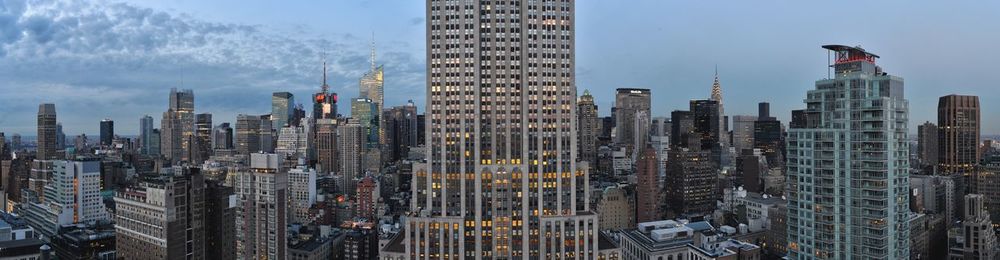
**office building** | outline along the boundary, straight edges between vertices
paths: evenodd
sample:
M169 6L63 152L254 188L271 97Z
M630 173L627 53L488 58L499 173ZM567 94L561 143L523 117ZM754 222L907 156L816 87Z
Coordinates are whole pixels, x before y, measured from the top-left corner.
M204 259L206 249L205 180L198 168L174 168L175 172L142 181L137 186L118 191L115 195L115 225L118 256L125 259Z
M252 153L273 151L274 145L272 142L272 135L270 115L245 115L241 114L237 116L235 144L237 154L239 154L247 156Z
M704 151L711 151L711 161L717 165L720 165L722 161L722 148L723 150L722 136L724 125L722 125L723 121L720 117L721 115L721 104L715 100L690 100L690 109L693 121L693 131L700 143L700 149Z
M452 2L427 1L427 76L427 154L424 162L414 164L411 211L415 214L408 217L405 226L404 250L407 256L423 258L448 258L471 257L494 258L569 258L586 259L595 258L598 247L598 219L589 209L589 168L577 163L576 90L574 52L574 2L508 1L501 5L478 3L456 5ZM499 43L521 45L519 50L501 50ZM451 64L453 57L470 57L463 62ZM452 28L480 28L471 30L456 30ZM561 11L544 11L557 6ZM459 44L450 39L466 39ZM492 200L498 203L478 203ZM481 34L480 29L492 32Z
M985 158L977 167L971 179L970 187L973 194L979 194L983 196L983 203L991 218L991 222L1000 223L1000 156L992 155Z
M367 148L377 148L379 144L379 131L380 111L378 109L377 104L370 99L363 98L352 99L351 108L351 120L362 126L365 130L366 141L365 142Z
M938 172L945 175L956 174L967 176L971 173L980 159L979 146L981 121L979 96L953 95L940 97L938 104Z
M294 98L292 94L288 92L275 92L272 94L271 113L272 129L276 132L280 131L280 129L289 125L289 123L294 116Z
M339 147L337 144L338 136L338 125L336 119L316 119L316 129L314 145L317 157L317 171L327 176L329 173L339 171L339 158L337 154Z
M40 104L37 117L37 153L36 158L40 160L48 160L61 158L57 152L56 145L56 124L57 126L55 105L50 103ZM16 139L12 141L13 147L12 151L17 151L21 149L21 141L19 135L15 135Z
M648 126L651 122L643 122L638 118L639 114L648 116L644 120L651 120L651 94L649 89L623 88L616 89L615 110L615 143L620 147L625 147L627 156L631 157L639 148L633 147L637 143L642 143L648 136L648 132L641 132L634 127L636 126Z
M783 128L781 122L773 117L760 117L754 122L753 143L753 148L760 149L767 161L769 167L773 168L778 167L784 167L785 163L785 141L783 135Z
M636 175L638 180L636 186L636 222L645 222L658 220L663 218L661 211L662 198L659 186L658 175L660 165L656 151L649 145L645 146L636 162Z
M722 147L730 147L729 138L724 138L727 134L729 130L728 119L724 112L721 84L719 79L718 68L716 67L713 83L711 91L710 100L715 101L718 107L717 109L718 127L713 131L717 132L713 135L719 136L719 142ZM694 111L693 107L691 111Z
M755 131L754 123L758 120L758 116L738 115L733 116L732 141L732 146L738 154L745 149L754 149L754 129Z
M361 177L365 175L363 161L365 156L366 148L367 132L365 127L359 124L351 122L336 129L339 131L337 143L338 147L337 151L340 169L338 173L342 181L341 192L349 196L356 194L356 183Z
M719 180L719 172L714 163L710 160L711 152L697 149L680 148L670 151L666 166L666 180L665 192L668 217L683 216L702 216L715 210L718 197L717 189Z
M299 158L307 158L309 145L309 134L306 130L311 127L307 126L288 126L280 128L280 131L278 135L277 145L275 148L275 153L295 161Z
M155 128L154 124L154 120L150 115L145 115L140 118L140 129L139 138L140 154L147 155L155 155L151 151L153 139L152 132ZM158 143L160 140L154 140Z
M581 161L585 161L594 168L597 164L597 137L599 128L598 113L598 107L595 103L594 99L590 92L585 90L583 94L579 97L577 105L578 143L579 149L578 154Z
M67 148L66 147L66 137L64 131L63 133L63 128L62 124L57 122L56 127L56 147L57 151L62 151Z
M169 160L178 161L189 160L190 150L188 138L194 135L195 118L194 111L194 95L192 90L183 90L171 89L169 96L168 110L163 113L163 117L161 121L161 154Z
M114 134L114 121L106 118L100 122L100 145L103 147L111 147L114 140L115 139Z
M252 153L250 157L250 166L248 171L241 171L236 176L235 187L238 206L236 223L237 259L268 259L281 260L286 259L287 241L287 233L288 173L281 170L282 157L275 154L259 153Z
M922 166L937 166L939 157L938 154L938 126L930 122L926 122L918 126L918 134L917 136L918 140L917 147L918 159Z
M371 45L370 67L369 71L365 73L359 81L359 96L371 101L373 107L371 113L376 116L372 122L373 127L369 127L373 133L377 143L384 144L386 139L384 125L385 118L379 116L384 108L384 73L383 66L377 66L375 60L375 43L373 37ZM354 106L352 102L352 115L354 115Z
M805 122L798 122L788 132L787 196L788 200L788 258L793 259L822 259L827 258L864 259L899 259L909 257L909 144L907 138L907 126L908 104L903 92L903 79L886 73L876 63L878 56L858 47L825 44L824 48L834 53L833 78L817 80L815 90L808 91L805 100L807 107L803 112Z
M594 208L599 220L599 226L601 230L614 230L635 228L636 222L636 216L637 214L635 192L629 191L627 187L620 185L614 185L604 188L600 193Z
M195 115L195 134L188 138L191 149L189 149L190 154L188 157L193 165L199 165L208 159L214 154L212 145L213 133L213 129L212 114L204 113Z
M234 149L234 133L233 129L228 121L227 123L222 123L216 126L213 131L212 144L214 150L227 150Z
M386 161L393 162L401 160L405 158L410 148L417 146L417 139L423 138L417 136L418 131L417 126L417 107L411 100L406 105L394 107L384 112L384 132L386 137L383 147L386 151L384 156Z

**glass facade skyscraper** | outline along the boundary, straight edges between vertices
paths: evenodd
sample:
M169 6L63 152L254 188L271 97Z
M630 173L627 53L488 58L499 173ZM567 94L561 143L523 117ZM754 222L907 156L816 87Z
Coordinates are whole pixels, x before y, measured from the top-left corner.
M903 79L883 72L875 63L878 56L858 47L827 45L823 47L835 53L834 77L817 81L815 89L809 91L805 99L806 108L789 130L787 143L788 155L787 174L788 190L788 259L901 259L909 257L909 144L907 140L908 104L903 95Z

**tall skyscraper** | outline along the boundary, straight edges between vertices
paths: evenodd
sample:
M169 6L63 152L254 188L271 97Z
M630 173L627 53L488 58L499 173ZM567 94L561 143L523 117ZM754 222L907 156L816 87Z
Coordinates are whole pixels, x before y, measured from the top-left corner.
M245 115L241 114L237 116L235 143L235 148L237 153L249 156L252 153L267 151L265 146L270 146L271 125L270 124L269 115L260 116L256 115Z
M694 132L700 141L701 150L707 151L711 151L711 161L717 165L721 165L722 155L723 146L722 137L723 121L719 118L721 115L721 104L715 100L690 100L690 110L692 114L694 125Z
M980 134L980 105L978 96L948 95L940 98L938 105L938 161L939 165L938 172L945 174L958 174L967 175L972 172L975 166L980 160L980 154L978 149Z
M366 136L366 144L370 147L376 147L379 143L379 125L378 125L380 114L378 104L367 98L358 98L352 100L351 107L351 119L360 125L365 128Z
M100 122L100 145L106 147L111 147L113 143L114 137L114 121L110 119L106 118Z
M317 157L317 168L319 172L325 175L330 174L328 173L339 171L339 159L338 154L339 146L337 145L338 137L338 127L337 120L333 119L317 119L314 145Z
M636 148L635 144L648 140L648 133L639 132L634 128L638 125L649 125L651 122L639 122L637 125L637 116L641 114L647 115L646 120L651 120L651 94L649 89L623 88L616 89L615 110L615 144L626 149L626 155L631 157L635 152L643 147Z
M370 70L362 76L359 82L359 88L360 97L370 100L374 104L373 114L377 116L372 123L376 127L371 130L373 132L378 143L385 144L384 118L378 117L381 113L384 107L384 73L383 66L377 66L375 60L375 44L374 35L371 43L370 66ZM353 103L352 105L352 114L353 112Z
M254 153L250 155L250 166L248 171L238 172L235 184L237 201L240 205L237 214L237 253L238 259L267 259L282 260L286 259L287 241L287 210L288 196L287 192L288 178L288 173L281 170L282 158L276 154Z
M195 119L195 134L190 139L192 141L189 158L191 163L194 165L199 165L213 155L212 143L213 135L213 129L212 114L203 113L201 114L196 114Z
M365 175L363 161L365 156L366 146L365 146L368 135L365 126L352 122L337 128L339 132L337 141L338 149L337 153L340 160L339 165L339 174L343 183L341 192L349 196L354 196L356 193L356 184L359 179Z
M272 128L273 130L278 131L282 128L289 125L290 119L294 118L294 96L288 92L274 92L272 95L272 108L271 112Z
M56 149L59 150L64 150L66 147L66 137L64 131L63 133L63 128L62 124L57 122L56 127Z
M163 115L161 122L161 152L165 158L176 161L188 160L189 153L190 149L188 140L190 136L194 135L195 118L194 111L194 95L192 90L182 90L172 89L169 95L168 110Z
M636 175L638 179L636 187L636 222L645 222L662 220L664 216L662 215L661 210L662 198L659 186L658 176L659 168L659 162L657 154L654 148L650 145L646 145L642 150L636 163Z
M394 162L406 157L410 147L415 147L417 144L417 115L416 106L411 100L407 105L394 107L384 112L385 143L382 148L386 150L384 158L387 162Z
M45 160L58 159L59 157L56 150L56 114L55 105L50 103L40 104L37 117L37 154L36 158L40 160ZM21 148L17 144L15 148ZM21 144L19 139L17 143Z
M114 198L115 204L115 221L117 257L128 259L203 259L206 254L206 218L205 197L206 183L198 168L176 168L181 174L162 175L158 178L145 180L135 187L117 191Z
M668 154L669 158L666 165L666 178L665 191L667 210L667 216L671 218L679 216L703 216L710 213L716 209L717 193L719 178L719 172L716 165L710 160L711 150L701 150L700 146L694 145L690 148L676 147Z
M758 116L738 115L733 116L732 141L732 145L738 153L745 149L753 149L754 143L754 123L758 120Z
M586 89L583 94L579 99L577 104L578 142L579 149L578 153L581 160L586 161L593 167L597 165L597 139L599 123L598 118L598 107L595 103L593 97Z
M327 71L326 64L324 61L323 68L323 78L321 90L313 95L313 108L312 115L314 120L323 119L335 119L337 116L337 104L338 98L337 94L328 92L330 87L327 83Z
M728 131L728 121L724 111L723 100L721 86L718 73L718 68L716 67L714 79L712 87L711 92L710 100L717 102L718 108L718 128L714 130L718 133L715 134L720 137L719 141L722 147L729 147L729 138L723 138Z
M761 150L768 163L769 167L783 167L785 159L784 152L785 147L781 122L773 117L768 116L766 117L758 117L758 120L754 122L753 141L753 148Z
M482 2L461 3L429 0L427 4L427 83L427 161L414 165L412 215L406 219L404 245L406 256L440 258L474 257L519 259L568 258L590 259L596 258L598 219L589 209L588 168L577 166L576 103L574 48L574 2L506 1L502 3Z
M930 122L926 122L918 126L918 157L922 166L937 166L939 157L938 154L938 126Z
M908 102L904 98L902 78L885 73L875 62L879 57L860 48L838 45L826 45L822 47L835 53L834 78L815 81L816 89L808 91L805 101L804 122L796 122L788 134L787 194L788 202L788 259L901 259L909 257L910 244L909 231L909 144L907 140Z
M154 129L154 120L150 115L145 115L140 118L140 131L139 135L140 147L140 153L146 155L153 155L150 151L153 141L152 136L152 132ZM154 141L159 142L159 139Z

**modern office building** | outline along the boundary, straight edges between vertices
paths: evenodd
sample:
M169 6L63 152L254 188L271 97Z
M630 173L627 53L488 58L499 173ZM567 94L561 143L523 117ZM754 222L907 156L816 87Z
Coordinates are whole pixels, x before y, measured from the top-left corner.
M115 216L116 244L119 257L126 259L205 259L206 243L206 226L205 194L206 184L203 176L198 168L173 168L174 172L145 180L133 187L120 190L115 195Z
M290 119L292 119L294 115L294 96L288 92L274 92L271 99L272 103L271 110L272 129L276 132L280 131L280 129L289 125Z
M227 123L222 123L216 126L213 131L212 144L214 150L227 150L234 149L234 131L229 122L225 122Z
M745 149L754 149L754 129L755 131L754 123L758 120L758 116L740 115L736 115L732 117L733 122L732 135L732 142L731 143L736 152L739 153Z
M979 146L981 121L979 96L949 95L940 98L938 104L938 161L939 165L938 172L945 175L956 174L967 176L971 173L980 159Z
M192 90L183 90L171 89L169 96L169 107L167 111L163 113L163 118L161 121L161 152L165 158L176 161L189 160L186 156L190 154L191 147L189 147L188 137L194 135L195 118L194 111L194 95Z
M700 150L696 147L691 149L687 148L678 148L670 152L667 162L665 192L668 217L687 216L703 216L715 210L718 193L719 171L714 163L710 160L711 152L706 150Z
M377 144L385 144L385 118L380 116L384 108L384 73L383 66L377 66L375 60L376 55L375 48L375 42L373 37L371 45L370 62L370 67L369 71L365 73L359 81L359 97L370 100L374 107L371 112L376 116L372 122L374 126L371 130L375 136ZM352 102L352 116L354 107Z
M387 162L392 162L398 161L406 157L410 147L416 147L417 143L417 139L422 138L417 136L417 107L411 100L406 105L394 107L388 110L384 111L383 116L385 139L383 145L385 152L384 158Z
M235 144L237 154L245 155L247 156L252 153L273 151L271 123L270 119L270 115L245 115L241 114L237 116Z
M833 77L816 81L816 89L808 91L805 100L807 107L800 118L788 132L787 196L788 200L788 259L899 259L909 257L909 144L907 139L908 103L904 96L902 78L888 74L875 64L878 56L858 47L838 45L826 45L822 47L834 53Z
M192 153L188 156L190 162L194 165L198 165L207 160L214 154L212 145L213 133L214 133L213 129L212 114L205 113L195 114L195 134L189 137L189 152Z
M595 103L594 99L590 92L585 90L583 94L579 97L577 105L578 140L579 152L578 150L579 159L586 162L593 167L597 165L597 137L599 128L598 113L598 107Z
M427 99L426 161L414 165L411 211L403 228L405 254L413 258L467 258L594 259L598 251L598 219L589 209L589 168L577 162L577 142L575 70L574 2L506 1L502 3L461 3L429 0L427 4Z
M57 122L56 127L56 146L57 152L63 152L66 147L66 137L64 132L63 131L63 127L61 123Z
M760 149L768 162L768 166L772 168L779 167L784 167L785 161L785 141L783 135L783 127L780 121L773 117L760 117L754 123L753 143L753 148Z
M152 143L154 141L159 142L159 140L152 140L152 132L155 128L154 124L154 120L150 115L145 115L140 118L140 129L139 138L140 154L147 155L154 155L151 153Z
M918 126L918 140L917 145L918 159L922 166L937 166L939 157L938 154L938 126L930 122L926 122Z
M104 147L111 147L114 140L114 121L110 119L106 118L100 122L100 145Z
M722 161L723 144L722 135L724 127L722 118L720 120L722 106L720 102L715 100L690 100L690 108L693 118L694 128L693 130L700 142L700 149L704 151L711 151L711 159L716 165L720 165Z
M55 105L50 103L40 104L37 116L37 152L36 159L44 160L58 159L62 157L58 155L56 147L56 137L57 131L56 127L57 123ZM12 139L14 151L21 149L20 138L18 138L15 143ZM15 135L17 137L21 136Z
M642 122L637 116L643 114L647 116L644 120L651 120L651 93L649 89L627 88L616 88L615 109L615 143L620 147L625 147L627 156L631 157L633 153L638 153L638 148L634 147L635 143L640 143L648 137L647 133L638 131L635 127L637 125L650 125L650 122Z
M377 148L379 144L379 132L380 112L378 109L378 104L367 98L358 98L352 100L351 107L351 120L361 126L365 129L366 147L369 148Z
M287 233L288 173L281 170L282 157L275 154L261 153L252 153L250 157L250 166L248 171L239 172L236 176L235 185L238 207L236 224L237 252L237 259L268 259L281 260L286 259L287 241Z

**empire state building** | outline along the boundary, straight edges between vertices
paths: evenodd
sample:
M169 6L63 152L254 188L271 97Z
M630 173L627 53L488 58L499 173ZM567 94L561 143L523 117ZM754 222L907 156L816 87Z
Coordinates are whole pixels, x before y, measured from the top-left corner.
M574 0L462 1L427 0L427 84L426 161L414 166L411 212L405 224L404 238L405 256L410 259L554 259L594 259L597 253L598 219L589 209L588 164L577 160L576 116Z

